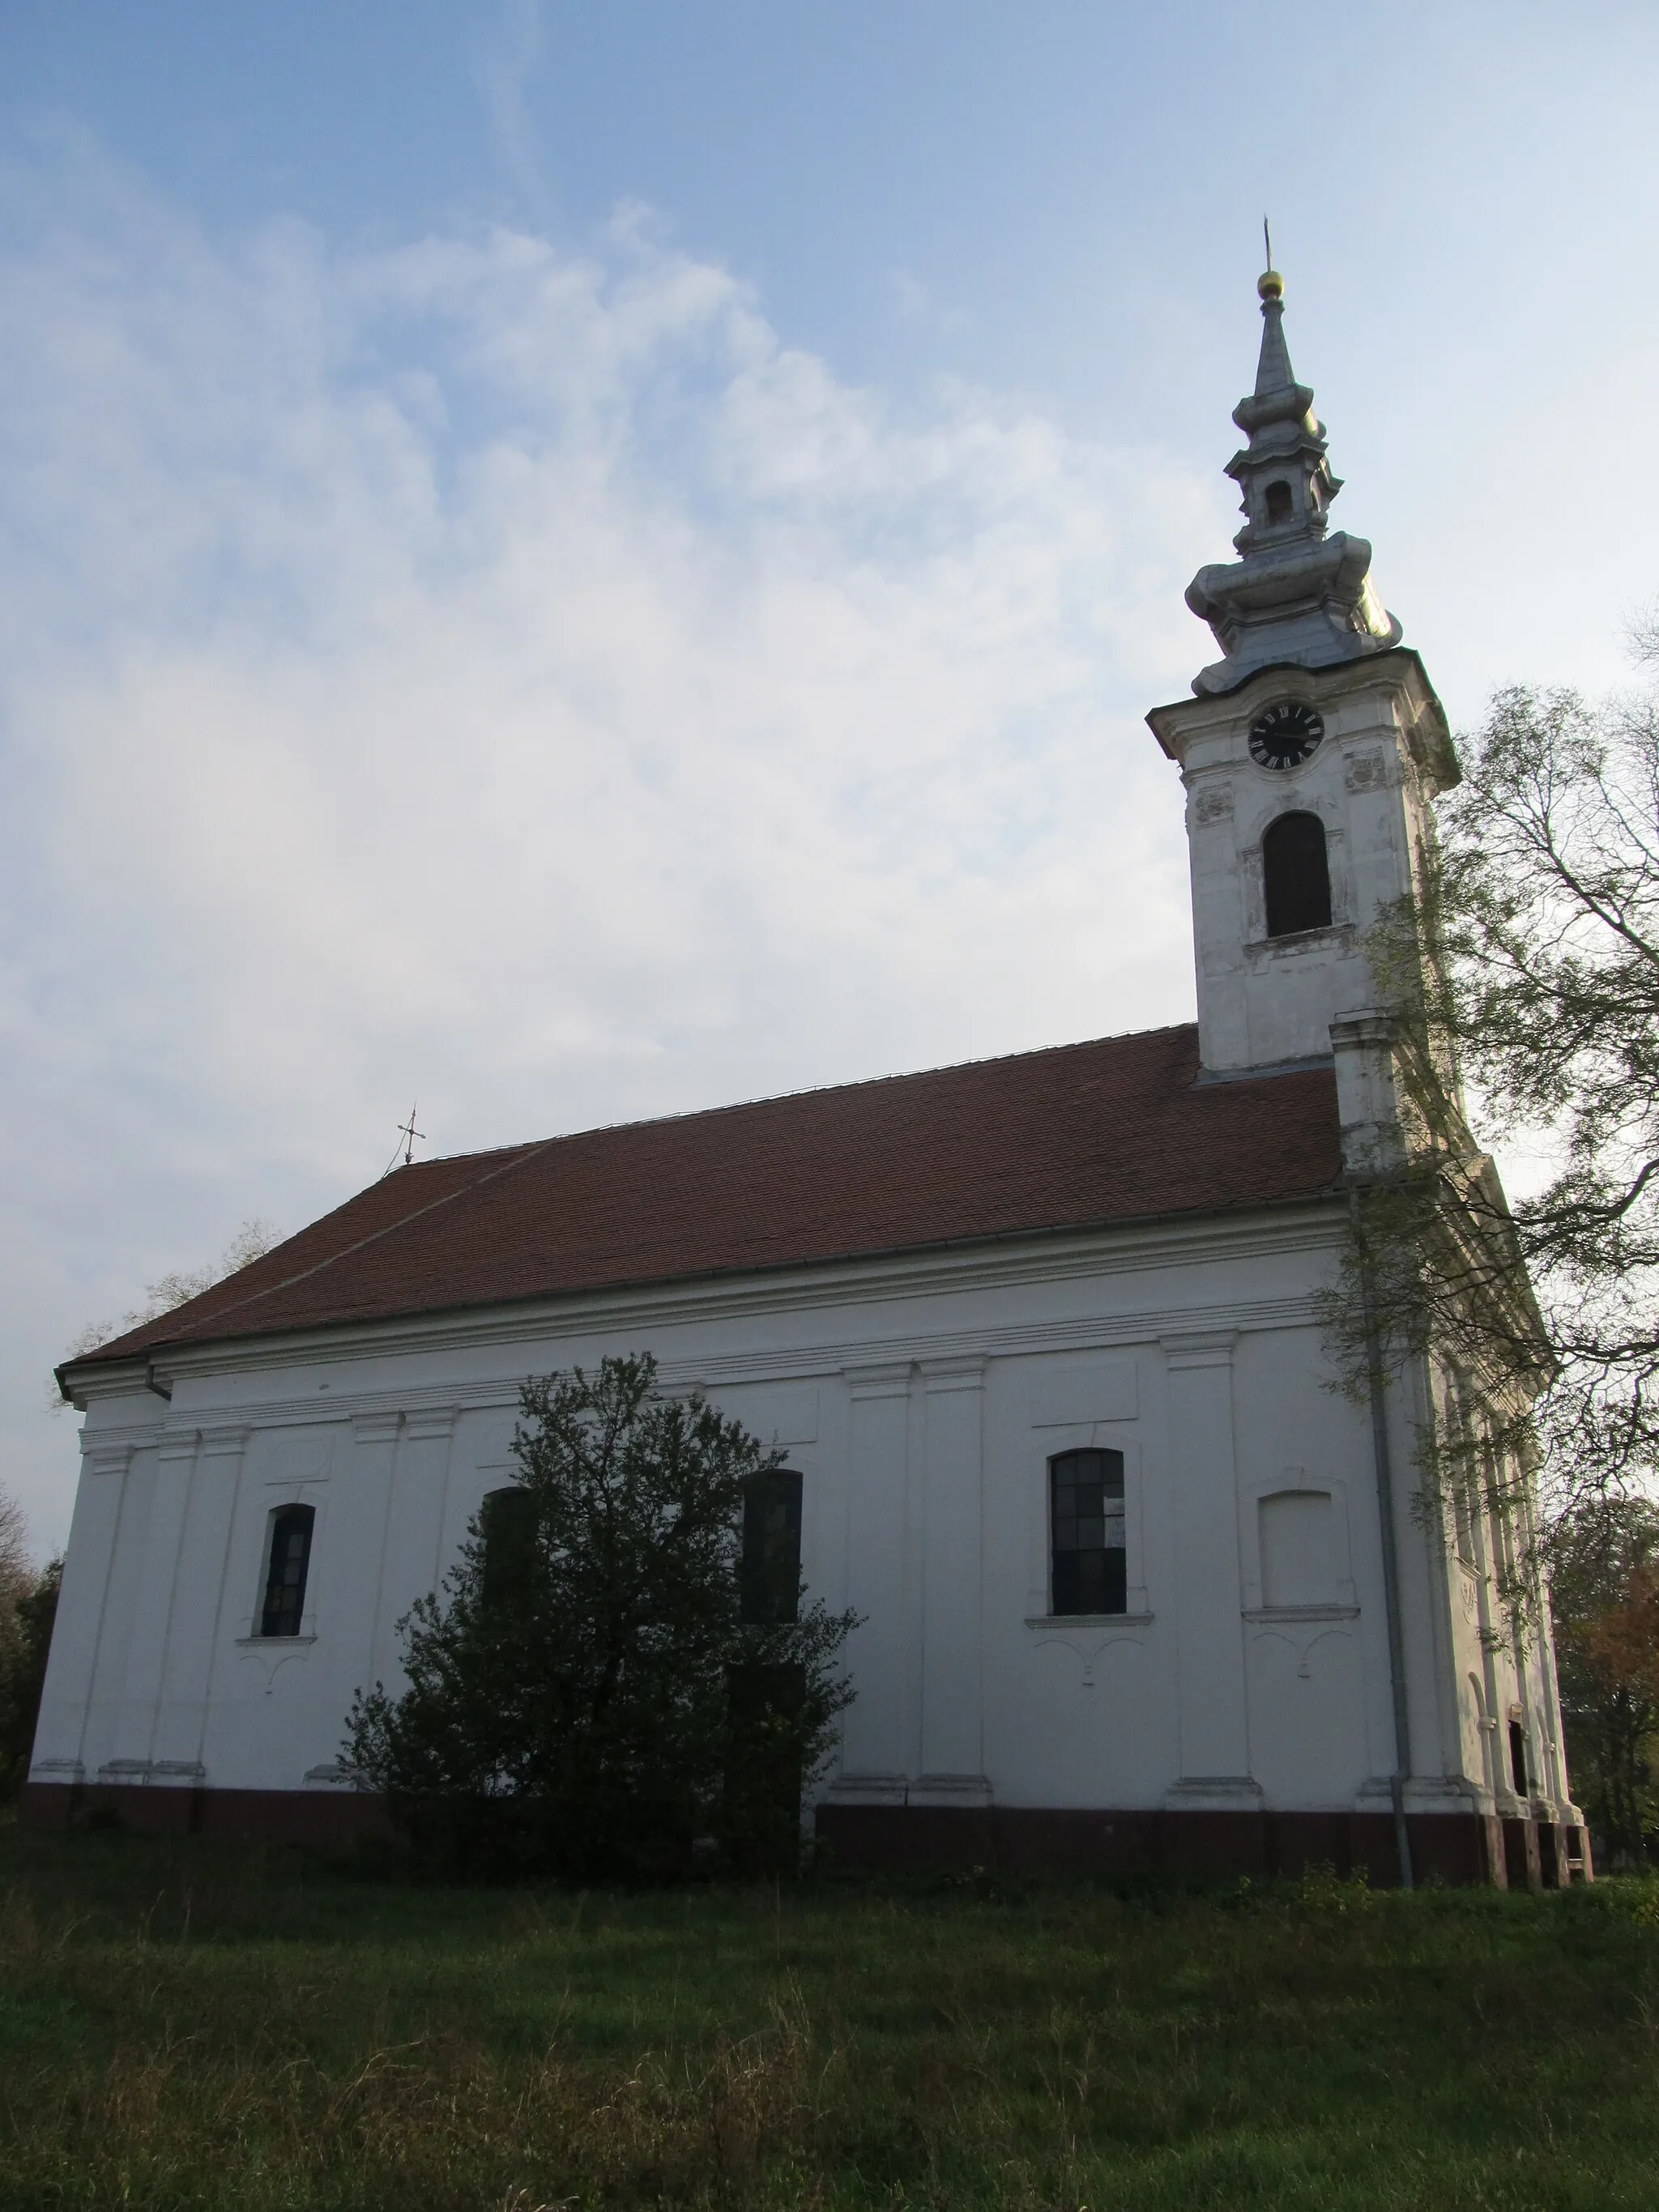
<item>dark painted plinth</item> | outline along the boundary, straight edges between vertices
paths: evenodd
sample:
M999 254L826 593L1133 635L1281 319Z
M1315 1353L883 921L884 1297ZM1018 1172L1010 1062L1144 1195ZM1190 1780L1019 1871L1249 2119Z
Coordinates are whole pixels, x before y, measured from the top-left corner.
M1379 1887L1397 1880L1394 1824L1386 1813L1102 1811L992 1807L975 1808L830 1805L817 1808L817 1832L841 1865L890 1870L984 1867L1001 1871L1082 1875L1293 1875L1322 1864L1343 1875L1360 1869ZM20 1816L28 1827L60 1831L110 1814L131 1831L316 1846L397 1834L382 1801L368 1793L27 1784ZM1407 1820L1416 1879L1462 1886L1552 1887L1591 1875L1588 1839L1583 1833L1520 1819L1413 1814Z
M137 1832L202 1835L234 1841L318 1845L343 1844L365 1836L392 1837L396 1832L380 1799L356 1791L224 1790L149 1785L84 1785L27 1783L22 1790L19 1814L25 1826L60 1831L113 1814L121 1826Z
M1110 1811L1003 1808L963 1808L826 1805L817 1808L817 1831L842 1864L894 1870L980 1865L1002 1871L1133 1875L1163 1872L1218 1875L1296 1875L1316 1865L1330 1866L1340 1875L1360 1870L1377 1887L1395 1884L1398 1875L1393 1819L1388 1813ZM1589 1878L1588 1845L1580 1835L1470 1814L1407 1817L1415 1880L1454 1885L1547 1886L1575 1874ZM1529 1832L1511 1838L1510 1828Z

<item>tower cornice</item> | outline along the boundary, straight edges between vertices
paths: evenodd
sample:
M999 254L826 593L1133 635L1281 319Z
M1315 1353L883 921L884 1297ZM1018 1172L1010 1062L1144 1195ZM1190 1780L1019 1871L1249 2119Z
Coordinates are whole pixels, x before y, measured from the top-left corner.
M1313 670L1297 661L1276 662L1248 672L1226 692L1207 692L1152 708L1146 718L1166 757L1185 768L1194 744L1207 737L1234 734L1270 702L1289 699L1319 705L1335 719L1343 703L1382 687L1399 693L1404 710L1400 725L1412 757L1432 794L1450 788L1461 781L1461 771L1444 710L1416 649L1396 646L1361 660Z

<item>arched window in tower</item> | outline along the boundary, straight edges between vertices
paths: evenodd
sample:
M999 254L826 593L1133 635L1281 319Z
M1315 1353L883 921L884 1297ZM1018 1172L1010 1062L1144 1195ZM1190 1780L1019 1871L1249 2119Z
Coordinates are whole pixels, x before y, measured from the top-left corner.
M1278 817L1269 826L1262 839L1262 860L1267 936L1272 939L1329 926L1333 916L1324 829L1317 816L1298 811Z
M1267 518L1270 525L1291 521L1293 513L1293 495L1291 483L1283 480L1273 480L1266 486Z

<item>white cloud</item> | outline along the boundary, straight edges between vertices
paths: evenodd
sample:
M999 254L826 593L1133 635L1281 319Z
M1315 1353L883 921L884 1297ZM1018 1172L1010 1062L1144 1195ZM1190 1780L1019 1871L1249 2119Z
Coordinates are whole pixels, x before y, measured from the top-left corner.
M550 200L526 95L540 64L545 40L542 0L506 0L476 55L472 70L501 161L525 206L540 216Z
M903 268L894 268L887 273L886 289L890 308L898 322L950 337L969 329L970 319L961 309L940 306L932 289L912 271Z
M1204 658L1180 588L1228 526L1220 481L1143 453L1093 449L991 393L949 386L905 409L784 343L730 274L666 249L629 215L584 258L509 230L464 231L368 252L289 225L227 248L80 149L0 178L0 732L9 799L0 830L9 1270L4 1477L52 1541L64 1529L73 1452L39 1412L39 1375L85 1319L128 1304L147 1279L210 1255L250 1213L291 1226L380 1171L411 1095L436 1152L1183 1018L1191 990L1179 788L1139 718Z

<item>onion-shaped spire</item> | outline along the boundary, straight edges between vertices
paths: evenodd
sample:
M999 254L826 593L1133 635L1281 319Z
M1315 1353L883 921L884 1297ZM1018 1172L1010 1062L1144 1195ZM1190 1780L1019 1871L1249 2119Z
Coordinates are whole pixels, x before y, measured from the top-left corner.
M1328 510L1342 485L1328 467L1325 428L1313 414L1313 391L1296 381L1284 330L1284 283L1270 267L1257 283L1263 327L1255 388L1235 409L1232 418L1249 441L1227 464L1225 471L1239 485L1245 524L1233 541L1241 560L1201 568L1186 593L1188 606L1209 623L1224 657L1194 679L1195 692L1228 691L1261 667L1283 662L1310 667L1328 665L1387 648L1400 641L1401 627L1382 607L1369 579L1371 546L1363 539L1328 532Z

